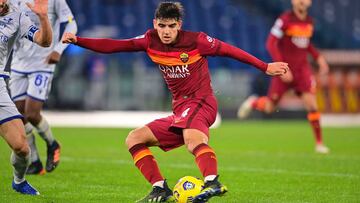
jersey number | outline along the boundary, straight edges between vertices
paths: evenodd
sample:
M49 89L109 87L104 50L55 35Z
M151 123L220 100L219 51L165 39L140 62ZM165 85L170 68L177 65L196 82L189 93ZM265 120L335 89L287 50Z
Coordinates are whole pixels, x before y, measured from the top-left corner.
M36 76L35 81L35 85L39 87L42 86L43 86L44 89L46 87L48 83L48 79L50 79L46 76L44 76L39 74L39 75Z

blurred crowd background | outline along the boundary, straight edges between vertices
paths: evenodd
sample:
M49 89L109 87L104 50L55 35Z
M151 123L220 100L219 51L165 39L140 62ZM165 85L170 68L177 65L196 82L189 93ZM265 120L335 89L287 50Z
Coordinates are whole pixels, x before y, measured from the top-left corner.
M157 67L151 62L145 53L123 53L108 55L97 54L72 45L66 51L56 71L51 94L47 104L47 109L64 110L156 110L167 111L171 110L170 96ZM315 18L315 33L313 42L324 54L331 66L331 74L325 77L318 77L318 90L317 97L321 111L331 113L360 113L360 0L314 0L309 13ZM265 48L265 42L268 34L277 16L285 10L290 9L290 0L179 0L185 7L184 29L205 32L212 36L237 46L255 55L262 60L270 62L271 60ZM147 30L152 28L152 21L154 12L159 0L91 0L87 1L67 0L74 14L79 27L78 35L88 37L132 38L144 34ZM235 117L238 105L250 94L265 95L267 90L269 78L252 67L231 59L217 57L208 59L212 75L213 88L219 101L219 109L224 117ZM289 92L280 105L282 111L271 116L274 117L298 117L303 110L302 103L295 98L293 93Z

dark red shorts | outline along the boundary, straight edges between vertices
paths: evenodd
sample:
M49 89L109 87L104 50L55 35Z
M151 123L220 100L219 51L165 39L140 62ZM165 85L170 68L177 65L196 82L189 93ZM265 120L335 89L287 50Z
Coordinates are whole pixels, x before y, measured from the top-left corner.
M196 129L204 133L209 137L209 128L215 121L217 113L217 103L216 99L214 95L209 95L207 96L194 98L190 98L178 100L173 104L173 115L163 118L155 120L147 124L147 125L151 130L160 143L160 148L165 151L168 151L183 145L184 143L182 129Z
M275 103L277 103L281 98L286 91L290 89L294 89L297 95L301 95L301 94L306 92L315 93L316 86L316 82L314 77L310 68L303 68L302 70L297 72L293 72L293 76L294 80L290 83L286 83L281 80L280 77L272 77L271 81L267 96Z

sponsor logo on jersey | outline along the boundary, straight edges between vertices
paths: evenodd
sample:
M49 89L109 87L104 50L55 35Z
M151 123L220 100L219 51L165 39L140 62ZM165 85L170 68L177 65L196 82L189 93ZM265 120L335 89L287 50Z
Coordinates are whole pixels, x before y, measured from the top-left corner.
M290 24L286 30L286 35L290 37L293 44L299 48L306 48L309 46L310 40L313 34L314 28L312 24Z
M190 72L188 68L190 66L186 65L168 66L163 65L159 65L159 69L162 71L163 75L167 78L185 78L190 75Z
M181 55L180 53L180 58L183 63L184 63L188 62L189 58L189 55L186 53L182 53Z
M308 47L310 43L310 39L305 37L292 37L291 40L295 46L296 45L299 48L308 48Z
M3 17L3 21L7 24L9 24L13 19L9 17L5 17L4 19Z
M211 43L211 47L209 48L214 48L215 46L215 38L213 38L209 36L206 37L208 42Z
M0 21L0 29L2 29L6 27L8 23L9 25L13 19L8 17L6 17L4 18Z
M1 35L0 37L0 41L3 43L7 43L9 41L9 37L5 36L6 35Z

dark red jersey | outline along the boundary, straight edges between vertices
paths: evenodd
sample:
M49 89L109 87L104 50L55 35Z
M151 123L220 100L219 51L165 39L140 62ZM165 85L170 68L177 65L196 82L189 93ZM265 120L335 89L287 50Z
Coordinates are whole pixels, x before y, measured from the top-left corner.
M195 95L205 95L212 94L210 75L208 67L208 63L206 56L211 55L215 55L221 44L219 40L210 37L203 33L195 32L180 31L178 37L177 42L171 45L163 44L160 40L156 31L152 30L146 33L145 37L148 41L147 53L153 62L157 64L167 84L175 99L182 97L189 97Z
M309 15L304 21L298 18L293 11L287 11L280 16L276 21L272 28L267 42L267 46L268 50L274 61L283 61L289 63L289 66L292 71L295 72L301 71L302 68L309 68L309 63L307 57L309 53L316 59L319 55L318 51L315 48L311 42L311 37L313 36L314 28L313 19Z
M146 51L153 62L156 63L172 94L174 100L197 96L212 95L211 81L208 66L207 56L227 56L252 65L265 72L267 68L267 64L253 56L242 50L211 37L201 32L179 31L177 39L173 44L163 44L158 36L157 31L153 29L148 31L143 35L132 39L124 40L98 39L91 39L78 37L77 45L96 51L103 53L108 53L132 51Z

